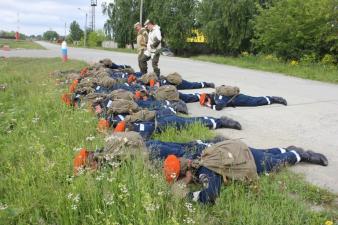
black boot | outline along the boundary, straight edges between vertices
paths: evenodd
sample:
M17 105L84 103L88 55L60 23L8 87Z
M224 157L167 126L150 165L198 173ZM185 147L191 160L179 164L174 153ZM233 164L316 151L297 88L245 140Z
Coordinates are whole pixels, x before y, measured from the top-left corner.
M281 97L271 96L273 97L269 97L269 98L271 102L271 104L282 104L286 106L287 105L287 101L283 98Z
M186 103L180 100L179 101L172 103L172 105L175 111L185 114L188 114L188 109Z
M314 152L309 150L310 151L300 152L299 153L299 154L301 158L301 162L304 162L326 166L328 165L328 161L326 157L322 154Z
M215 88L215 84L214 83L210 83L204 82L205 87L214 88Z
M223 116L220 119L222 129L223 128L230 128L234 129L241 130L242 128L239 122L236 121L227 117Z
M207 140L206 142L215 144L216 143L224 141L228 139L229 138L225 138L225 137L221 135L218 135L216 136L212 139L211 140Z
M303 148L298 147L291 145L293 146L289 146L286 148L284 148L288 151L292 151L293 150L297 152L299 154L305 152Z

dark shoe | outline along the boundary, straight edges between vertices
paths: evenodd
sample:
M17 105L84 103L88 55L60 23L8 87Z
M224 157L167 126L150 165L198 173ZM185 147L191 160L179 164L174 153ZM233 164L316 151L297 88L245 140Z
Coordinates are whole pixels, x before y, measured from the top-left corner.
M239 122L236 121L227 117L224 116L220 118L221 126L223 128L230 128L234 129L241 130L242 128Z
M188 109L186 103L180 100L180 101L173 102L172 105L175 111L185 114L188 114Z
M213 138L213 139L205 141L208 143L215 143L213 144L224 141L228 138L225 138L225 137L221 135L218 135Z
M314 164L323 165L321 166L326 166L328 165L328 161L326 157L322 154L314 152L309 150L310 151L307 151L300 153L299 154L301 158L301 162L306 162Z
M299 154L305 152L303 148L298 147L291 145L293 146L289 146L285 149L288 151L292 151L293 150L297 152Z
M271 101L271 104L282 104L286 106L287 105L287 101L283 98L281 97L271 96L273 97L269 97Z
M204 82L205 86L206 87L211 88L215 88L215 84L214 83L210 83Z

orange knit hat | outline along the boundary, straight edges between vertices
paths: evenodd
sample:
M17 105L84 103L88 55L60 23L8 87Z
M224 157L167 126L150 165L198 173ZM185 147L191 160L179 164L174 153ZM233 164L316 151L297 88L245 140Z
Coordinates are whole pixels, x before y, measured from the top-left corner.
M100 119L98 123L97 130L101 132L103 132L107 131L107 130L109 127L109 122L105 119Z
M85 149L83 147L75 157L73 162L74 174L77 175L80 169L86 165L86 161L88 156L88 151Z
M136 91L134 97L136 99L140 99L141 97L141 92L140 91Z
M204 104L206 100L207 94L206 93L202 93L200 96L199 101L201 105L205 105Z
M72 105L71 104L71 99L69 94L68 93L64 93L61 97L62 101L68 106Z
M155 80L153 79L152 78L149 82L150 87L154 87L155 83Z
M136 76L133 74L132 74L128 76L128 82L129 84L135 81L136 81Z
M114 130L114 132L124 132L126 127L126 122L124 121L120 121L117 125Z
M70 93L74 93L78 83L78 81L76 78L72 83L69 88Z
M167 182L171 183L179 176L180 172L180 160L174 155L169 155L165 160L163 166L165 178L166 178Z
M80 72L80 76L83 77L88 71L88 67L84 67Z

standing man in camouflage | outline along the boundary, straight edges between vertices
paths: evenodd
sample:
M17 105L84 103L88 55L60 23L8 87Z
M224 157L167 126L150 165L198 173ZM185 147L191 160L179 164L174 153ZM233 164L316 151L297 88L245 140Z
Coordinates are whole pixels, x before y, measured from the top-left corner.
M138 55L138 62L141 73L143 74L147 73L147 61L146 61L143 59L147 57L144 54L145 50L147 49L148 35L146 28L143 28L141 24L138 22L134 24L134 27L137 33L137 37Z
M146 57L143 60L148 61L151 57L152 61L152 66L154 71L159 78L160 74L160 70L158 66L159 58L160 57L161 45L162 36L161 34L160 27L157 25L152 21L148 19L144 24L144 25L149 32L148 38L147 49L145 52Z

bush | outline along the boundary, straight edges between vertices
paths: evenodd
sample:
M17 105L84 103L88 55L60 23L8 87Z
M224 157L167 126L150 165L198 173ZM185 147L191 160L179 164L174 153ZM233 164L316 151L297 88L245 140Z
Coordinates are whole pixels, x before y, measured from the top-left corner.
M103 32L99 31L97 32L90 32L88 36L87 45L90 47L97 47L101 46L103 41L105 40L105 36Z
M322 58L321 63L325 65L334 65L336 62L335 58L331 55L329 54L324 54L326 55Z
M338 10L335 10L334 0L321 0L323 1L311 0L306 1L300 0L279 0L275 5L268 9L260 9L260 15L256 17L254 27L255 33L255 37L253 41L256 49L265 53L274 53L284 59L295 59L299 60L304 54L315 54L320 57L326 54L330 54L337 55L338 43L338 38L336 34L337 30L335 24L335 18L337 18Z

